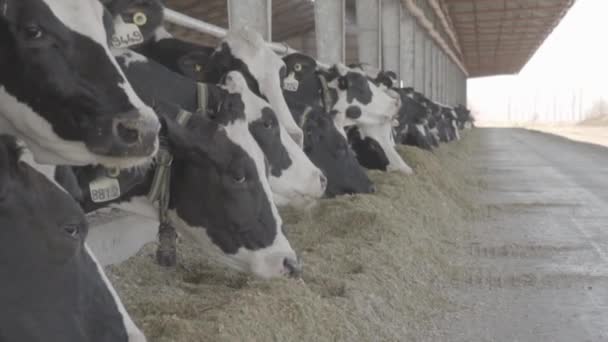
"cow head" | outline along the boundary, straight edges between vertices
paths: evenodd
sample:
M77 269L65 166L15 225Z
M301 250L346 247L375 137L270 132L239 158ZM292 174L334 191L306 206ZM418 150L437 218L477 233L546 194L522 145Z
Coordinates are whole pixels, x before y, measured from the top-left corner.
M99 327L103 326L103 337L112 340L146 341L144 335L136 328L100 267L85 244L88 228L84 214L76 202L47 178L22 161L14 139L2 135L0 142L0 258L5 261L0 268L3 289L0 294L0 318L2 322L2 339L13 341L47 340L66 341L91 341L99 338Z
M268 101L276 112L279 122L284 126L288 133L298 145L302 147L303 139L302 132L293 119L282 92L281 81L286 72L285 63L266 44L260 34L249 28L245 27L238 30L233 30L229 32L215 52L210 58L205 69L205 79L209 82L217 82L228 72L232 70L240 71L244 75L251 90Z
M162 30L164 15L162 2L158 0L100 0L101 2L113 16L115 27L117 30L110 41L110 43L119 46L134 46L157 38L158 32ZM138 41L126 42L120 42L120 39L138 39ZM140 34L142 37L128 37L128 33L135 34ZM123 30L123 32L117 32Z
M139 99L117 65L108 48L103 8L97 0L1 0L2 10L0 14L0 125L3 131L12 133L25 140L37 160L44 163L67 164L103 164L107 166L129 167L140 164L156 153L159 124L154 112Z
M368 193L375 193L375 187L359 163L344 136L338 131L329 115L320 107L301 106L293 111L304 132L304 150L313 163L319 167L327 177L328 181L326 196L331 197L345 194Z
M192 145L192 141L201 141L198 150L204 152L197 154L210 156L203 164L191 162L197 159L187 156L176 161L172 192L172 205L175 209L175 220L184 231L192 234L202 246L204 251L223 264L241 271L250 272L260 277L267 278L288 274L293 275L299 273L300 267L297 257L284 234L281 220L267 178L267 170L263 152L251 135L245 113L246 105L240 92L227 86L223 93L214 95L222 97L217 107L208 111L205 116L192 118L188 125L190 133L180 136L181 145ZM216 126L209 130L211 124Z
M324 73L328 83L328 87L337 93L336 100L331 109L337 112L336 120L343 126L357 125L362 124L371 125L382 124L387 122L391 122L396 115L400 106L400 99L398 94L392 90L382 89L369 80L366 74L360 70L348 68L341 64L337 64Z
M275 114L268 103L253 93L249 88L243 75L239 72L234 71L227 74L225 78L226 89L230 92L240 94L245 106L245 113L251 133L265 155L270 167L269 182L274 195L276 205L293 205L297 207L307 206L317 199L323 196L327 183L327 178L310 160L305 154L288 135L286 131L278 121Z

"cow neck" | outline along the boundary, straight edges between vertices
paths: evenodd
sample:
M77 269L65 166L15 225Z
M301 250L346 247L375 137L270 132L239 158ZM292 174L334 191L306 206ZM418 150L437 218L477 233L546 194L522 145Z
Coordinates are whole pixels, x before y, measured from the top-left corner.
M334 105L330 92L327 79L326 79L325 75L324 75L320 73L318 75L319 82L320 80L321 88L322 102L326 113L330 113Z

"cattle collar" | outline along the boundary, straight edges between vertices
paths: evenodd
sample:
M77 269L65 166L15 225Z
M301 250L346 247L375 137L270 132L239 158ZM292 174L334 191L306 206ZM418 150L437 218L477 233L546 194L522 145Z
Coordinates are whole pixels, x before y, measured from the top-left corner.
M321 84L322 98L324 108L327 113L330 113L333 106L332 100L327 80L324 75L323 75L319 73L318 76L319 80Z
M159 219L161 226L164 224L168 224L169 219L167 214L169 205L171 166L173 161L173 157L170 151L169 146L168 138L164 136L159 137L160 143L159 150L156 159L156 167L154 177L147 198L153 203L157 201L159 202ZM179 125L185 126L191 117L193 115L189 112L181 109L177 116L176 120Z

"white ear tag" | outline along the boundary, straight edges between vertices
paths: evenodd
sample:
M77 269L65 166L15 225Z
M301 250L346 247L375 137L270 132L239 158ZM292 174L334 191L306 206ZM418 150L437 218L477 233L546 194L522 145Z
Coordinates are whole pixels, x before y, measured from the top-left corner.
M111 40L111 44L113 48L127 48L131 46L140 44L144 42L144 38L139 28L136 24L126 24L120 15L114 20L114 28L115 32Z
M121 196L121 191L119 181L116 179L103 176L96 179L89 184L90 193L91 199L94 203L103 203L111 201L117 199Z
M283 89L290 92L295 92L297 91L299 87L299 82L295 79L295 75L292 71L284 81Z

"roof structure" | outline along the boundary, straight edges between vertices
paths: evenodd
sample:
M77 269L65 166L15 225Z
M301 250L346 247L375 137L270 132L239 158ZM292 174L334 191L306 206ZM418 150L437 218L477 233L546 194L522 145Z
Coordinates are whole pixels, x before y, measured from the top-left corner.
M445 0L446 10L459 41L461 47L463 59L471 77L518 73L557 25L573 4L575 0Z
M519 72L573 4L576 0L403 0L404 3L410 2L420 8L437 33L442 38L468 71L469 77L474 77L504 74L511 74ZM273 22L273 41L286 41L299 36L314 34L314 2L307 0L272 0ZM227 0L166 0L166 4L170 8L201 20L223 27L228 28ZM211 44L217 43L215 38L174 26L169 26L170 31L185 39ZM347 39L347 62L354 60L356 52L356 39ZM354 0L347 0L347 26L354 24ZM356 34L356 29L347 27L347 35Z

